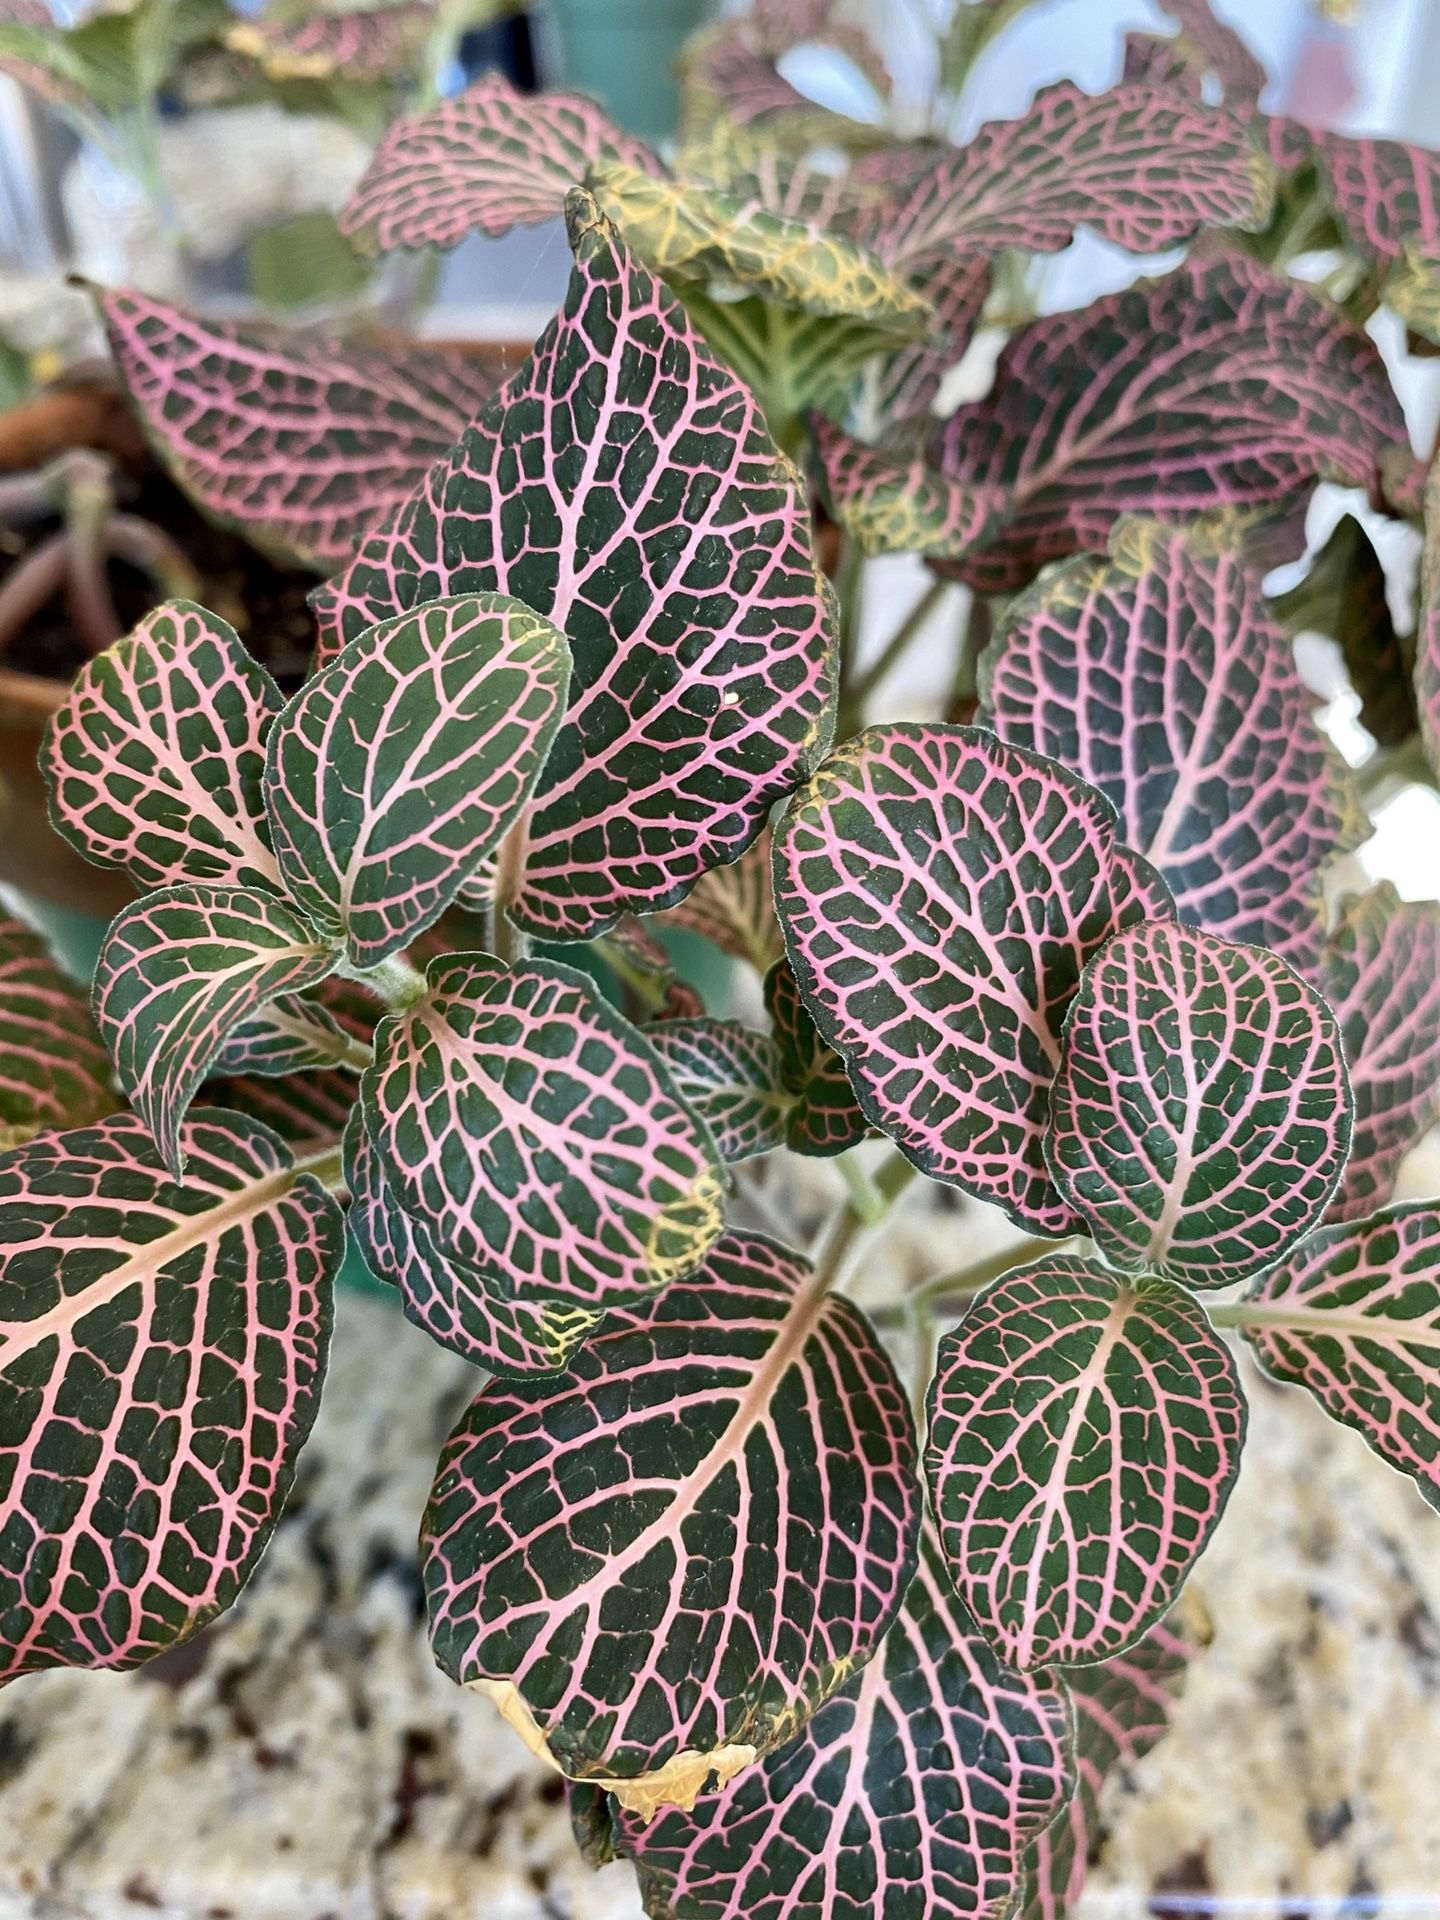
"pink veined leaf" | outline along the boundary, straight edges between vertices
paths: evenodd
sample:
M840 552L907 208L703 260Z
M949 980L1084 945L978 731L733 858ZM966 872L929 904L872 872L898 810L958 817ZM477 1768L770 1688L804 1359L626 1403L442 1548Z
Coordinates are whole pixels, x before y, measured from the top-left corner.
M1162 875L1143 857L1127 846L1117 845L1111 863L1111 890L1116 931L1153 920L1175 920L1178 910L1173 896Z
M1271 1377L1304 1385L1337 1421L1358 1431L1380 1457L1413 1479L1426 1502L1440 1509L1440 1211L1432 1202L1394 1205L1364 1220L1336 1222L1313 1235L1256 1284L1236 1314L1243 1333Z
M943 153L897 204L865 213L859 231L891 266L920 268L954 251L1019 249L1046 254L1067 247L1082 226L1134 253L1155 253L1189 240L1204 226L1263 227L1273 202L1273 173L1234 115L1145 86L1118 86L1096 97L1063 80L1041 90L1020 119L986 124L967 145Z
M774 57L758 50L745 33L725 22L696 37L686 49L680 67L684 88L684 118L687 131L692 124L706 126L719 114L743 128L752 128L793 151L833 147L843 151L889 146L889 136L883 128L828 109L805 95L779 73Z
M424 1225L436 1247L486 1275L502 1296L545 1301L598 1313L635 1300L695 1270L721 1229L720 1165L709 1133L682 1100L648 1040L611 1008L582 974L539 960L509 969L487 955L472 954L432 962L425 996L377 1030L375 1063L361 1081L369 1136L399 1203Z
M618 162L659 178L664 166L648 146L620 130L595 102L579 94L556 91L522 97L497 69L455 98L395 122L386 133L340 217L341 230L387 252L395 248L452 247L474 230L496 237L517 225L532 225L560 216L569 190L584 183L596 162Z
M1324 938L1324 865L1369 835L1352 775L1313 722L1290 642L1271 616L1243 547L1244 527L1237 519L1221 516L1176 527L1145 519L1123 519L1112 532L1108 558L1080 557L1049 573L1016 602L981 663L981 710L1002 738L1060 761L1101 789L1119 812L1119 836L1164 874L1183 918L1232 939L1268 946L1303 967L1312 965Z
M318 982L334 969L338 955L301 916L272 894L229 888L182 885L154 893L124 909L111 924L95 971L94 1014L123 1088L177 1180L184 1173L182 1121L188 1105L221 1056L230 1036L270 1001Z
M1071 1711L1065 1686L1053 1675L1017 1675L1004 1667L958 1603L927 1521L916 1576L879 1653L807 1722L799 1736L687 1812L666 1809L648 1824L622 1810L615 1815L611 1842L636 1868L647 1913L696 1920L783 1920L800 1913L836 1920L910 1920L923 1889L925 1920L1000 1920L1012 1910L1027 1842L1057 1814L1071 1790Z
M931 302L936 317L931 337L899 349L881 368L876 381L876 417L887 422L903 422L930 414L946 373L959 362L968 347L991 292L994 264L990 256L982 252L965 253L947 249L938 252L933 260L909 268L910 283Z
M0 913L0 1151L16 1145L44 1127L84 1125L102 1118L117 1106L108 1055L96 1034L86 993L59 969L39 936L17 918Z
M920 1509L913 1421L893 1369L864 1317L849 1301L819 1293L803 1258L759 1236L725 1235L700 1275L635 1308L615 1310L559 1379L485 1386L443 1451L421 1536L435 1658L456 1682L492 1698L534 1751L571 1778L605 1786L643 1819L663 1806L691 1807L713 1778L718 1787L782 1743L875 1652L895 1617L914 1569Z
M315 1068L346 1066L355 1072L368 1063L370 1049L357 1041L324 1006L299 994L284 994L232 1029L208 1073L213 1074L251 1074L275 1078Z
M709 1129L721 1160L729 1164L774 1150L786 1143L788 1119L796 1101L783 1085L781 1051L773 1038L732 1020L700 1017L668 1019L647 1029L646 1039L669 1071L678 1093Z
M372 1275L398 1288L406 1317L439 1343L474 1364L504 1378L556 1372L602 1317L578 1306L506 1298L493 1281L439 1248L423 1222L402 1209L356 1109L345 1130L345 1175L352 1202L347 1217L351 1237Z
M771 883L771 842L766 830L737 861L704 874L683 902L655 917L663 924L701 935L725 953L748 962L763 973L782 952L782 944L774 913Z
M1269 80L1265 69L1239 32L1217 17L1209 0L1159 0L1160 9L1177 23L1182 41L1200 57L1206 70L1219 80L1228 103L1254 107Z
M55 829L91 862L123 868L141 889L187 880L274 887L279 875L269 843L260 788L267 733L284 700L268 673L254 662L226 622L187 601L168 601L152 611L131 634L86 664L47 727L41 754Z
M1440 242L1440 152L1403 142L1318 131L1312 137L1335 208L1353 246L1362 253L1398 262L1410 242L1433 250Z
M448 449L499 385L495 355L412 342L389 348L201 318L134 290L95 291L121 379L157 456L202 509L284 563L327 568L347 562L360 540L402 502L430 465Z
M1338 1018L1355 1101L1355 1125L1350 1155L1327 1218L1349 1220L1368 1213L1392 1197L1401 1160L1440 1117L1440 905L1433 901L1402 902L1388 881L1346 904L1340 922L1321 951L1313 978Z
M811 420L811 432L823 475L824 494L831 515L868 555L915 551L936 560L961 560L987 535L1004 508L999 496L949 479L919 455L908 460L862 442L822 415Z
M343 1251L342 1215L314 1172L294 1163L270 1131L235 1114L201 1111L183 1129L189 1176L181 1187L166 1175L137 1116L117 1115L91 1128L43 1135L0 1160L0 1456L0 1671L8 1678L46 1666L133 1667L200 1629L238 1597L279 1514L316 1408L329 1338L331 1285Z
M1114 812L1104 797L1056 764L965 727L899 725L872 728L836 752L794 799L776 834L775 900L800 992L823 1038L843 1056L862 1109L925 1173L995 1203L1029 1230L1061 1236L1075 1229L1075 1215L1050 1178L1041 1149L1051 1082L1060 1061L1060 1028L1088 960L1117 927Z
M352 641L299 692L269 734L264 792L276 856L287 893L319 930L344 945L351 965L368 969L404 949L445 911L470 875L492 853L534 789L561 718L571 671L566 636L520 603L498 594L436 601L376 625Z
M254 58L271 80L341 79L369 81L395 80L417 63L434 28L434 10L428 0L395 0L391 3L343 10L319 10L298 18L274 7L236 23L226 33L226 44L236 52Z
M859 1143L870 1129L840 1055L822 1039L803 1001L790 962L782 956L771 967L764 979L764 999L778 1053L781 1082L794 1099L786 1125L786 1143L793 1152L816 1157L832 1157Z
M1184 1683L1195 1646L1170 1619L1158 1623L1128 1652L1096 1666L1070 1671L1066 1685L1074 1706L1077 1788L1062 1816L1034 1840L1027 1859L1027 1894L1017 1920L1072 1920L1088 1874L1089 1864L1102 1836L1102 1794L1111 1776L1132 1768L1161 1741L1169 1727L1174 1700Z
M925 1468L946 1563L962 1601L1007 1662L1019 1669L1101 1662L1130 1647L1171 1606L1224 1509L1239 1466L1247 1415L1234 1360L1196 1300L1169 1282L1148 1278L1134 1286L1094 1261L1052 1256L1011 1272L979 1296L943 1341L930 1394Z
M1115 521L1129 511L1179 519L1220 506L1256 507L1287 499L1317 478L1363 488L1379 503L1383 469L1397 448L1408 460L1409 432L1374 344L1318 295L1237 253L1198 255L1158 280L1142 282L1075 312L1041 318L1015 336L1001 357L991 395L955 412L936 432L933 457L949 480L1003 496L998 539L960 565L961 577L990 593L1024 585L1048 560L1105 545Z
M833 599L813 556L809 512L798 474L775 449L752 397L706 348L672 295L629 256L586 194L573 195L568 213L577 262L564 308L519 374L351 567L315 597L329 648L377 621L443 594L503 592L527 604L568 635L573 658L570 701L527 818L528 838L505 903L516 922L549 939L592 939L627 911L650 912L678 903L704 871L737 859L761 832L771 808L824 750L831 724Z
M1198 930L1157 921L1118 934L1088 966L1066 1020L1059 1070L1051 1090L1046 1156L1055 1180L1109 1261L1128 1271L1157 1271L1193 1287L1225 1286L1271 1266L1319 1222L1338 1185L1350 1144L1353 1108L1338 1022L1319 995L1288 964L1264 949L1231 944Z

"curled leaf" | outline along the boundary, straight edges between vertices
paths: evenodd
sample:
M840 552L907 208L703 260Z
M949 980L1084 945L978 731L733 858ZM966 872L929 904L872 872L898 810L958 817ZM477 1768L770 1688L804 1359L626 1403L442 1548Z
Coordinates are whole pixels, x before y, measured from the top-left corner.
M703 1275L635 1308L614 1311L560 1379L486 1386L468 1409L442 1455L423 1529L424 1572L436 1659L456 1681L491 1697L536 1753L572 1778L605 1786L644 1819L663 1806L691 1807L713 1779L718 1786L786 1740L877 1648L895 1616L914 1568L919 1516L913 1427L902 1389L866 1320L847 1300L818 1294L803 1260L760 1237L730 1234L715 1247Z
M946 150L922 170L895 204L864 214L859 228L895 266L920 266L943 254L980 250L992 255L1008 248L1050 254L1068 245L1082 226L1132 253L1155 253L1184 242L1206 226L1263 228L1273 201L1274 173L1240 121L1227 112L1144 86L1122 84L1101 95L1088 95L1068 80L1041 89L1019 120L986 123L965 146Z
M1015 336L1001 357L990 396L956 411L936 433L935 460L948 479L1003 496L1004 526L994 544L965 564L964 578L988 591L1009 590L1027 582L1047 560L1105 545L1115 521L1127 511L1177 518L1223 506L1254 507L1289 498L1317 477L1365 489L1379 502L1383 459L1395 446L1408 450L1408 431L1374 344L1312 291L1271 274L1239 253L1194 257L1171 273L1103 298L1082 310L1041 318Z
M1003 1666L958 1603L928 1525L915 1578L880 1651L857 1677L815 1713L795 1739L686 1812L666 1809L648 1823L622 1811L615 1819L615 1844L636 1865L647 1913L699 1920L775 1920L789 1908L838 1920L906 1920L923 1886L927 1920L997 1920L1012 1909L1026 1841L1054 1817L1070 1790L1070 1711L1065 1686L1052 1675L1017 1675Z
M523 863L505 902L517 922L548 938L591 939L623 914L674 905L706 870L737 858L758 835L772 806L822 751L830 723L832 601L813 556L807 502L795 471L775 450L751 396L704 346L672 296L629 256L586 195L569 205L576 264L565 306L521 371L393 520L316 600L331 642L441 594L506 592L565 632L574 658L570 700L529 815Z
M1041 1147L1051 1081L1059 1063L1060 1028L1086 962L1116 927L1114 814L1103 797L1060 767L969 727L898 725L872 728L835 753L796 796L776 833L775 900L802 997L824 1039L842 1055L862 1109L924 1172L1003 1206L1012 1219L1038 1232L1065 1234L1075 1217L1049 1177Z
M597 1311L631 1302L698 1267L721 1228L719 1163L709 1133L680 1098L652 1047L576 971L539 960L509 970L487 955L460 955L431 963L426 995L377 1030L374 1064L361 1082L370 1139L399 1203L424 1226L438 1249L487 1275L500 1293Z
M1196 1301L1169 1282L1146 1280L1136 1289L1094 1262L1054 1256L1008 1274L974 1301L959 1327L943 1339L931 1396L925 1466L946 1563L962 1600L1007 1661L1023 1672L1052 1663L1084 1665L1107 1659L1133 1644L1173 1602L1222 1513L1238 1470L1247 1414L1233 1358Z
M138 1118L120 1114L92 1128L43 1136L0 1161L0 1458L0 1669L7 1677L49 1666L132 1667L199 1630L238 1597L276 1521L316 1408L330 1330L330 1289L344 1243L341 1215L313 1172L295 1164L269 1130L232 1113L196 1113L182 1131L188 1174L182 1187L166 1175Z
M55 829L96 865L122 867L142 889L184 880L273 887L278 874L268 840L261 791L265 739L283 700L270 675L252 660L227 622L186 601L170 601L153 610L134 632L85 665L47 728L41 754Z
M991 528L991 523L1002 508L995 496L950 480L919 456L907 460L857 440L833 422L818 417L811 423L814 443L823 474L824 493L831 514L867 555L914 551L935 559L963 559Z
M1269 1375L1306 1386L1331 1416L1360 1433L1379 1456L1414 1480L1429 1505L1440 1508L1440 1211L1431 1203L1392 1206L1365 1220L1335 1223L1314 1234L1254 1287L1236 1316L1244 1333Z
M387 252L396 248L453 247L473 230L497 237L517 225L533 225L559 216L570 188L584 184L593 165L608 160L657 176L662 166L652 150L619 129L591 99L555 90L524 98L497 69L454 98L396 121L387 131L340 217L341 230Z
M1082 557L1050 572L1016 603L981 663L981 707L1003 738L1059 760L1101 789L1119 812L1119 836L1162 872L1183 918L1230 938L1268 946L1300 965L1312 964L1323 937L1323 867L1368 832L1352 777L1313 722L1290 642L1268 614L1238 520L1223 516L1174 528L1146 518L1120 521L1105 559Z
M729 282L803 313L854 318L868 322L880 337L906 338L925 330L930 314L928 303L870 253L841 234L827 232L807 222L771 213L738 195L710 186L654 178L652 174L612 162L591 167L588 184L602 213L614 222L635 252L670 281Z
M658 916L662 923L701 935L725 953L749 962L762 974L780 954L782 944L774 913L771 885L771 844L766 832L735 862L706 872L682 902Z
M264 795L279 869L287 891L316 927L345 944L351 964L366 969L402 950L437 919L511 826L535 784L560 721L571 670L565 636L525 606L498 594L431 602L368 630L352 642L300 691L271 732Z
M178 1180L182 1172L181 1122L192 1097L219 1060L231 1035L270 1001L316 983L333 970L337 954L306 921L272 894L233 888L180 886L149 895L122 911L111 924L96 968L94 1002L96 1022L114 1061L120 1083Z
M352 1198L347 1220L351 1237L372 1275L398 1288L407 1318L442 1345L488 1371L509 1378L557 1371L601 1316L576 1306L506 1297L496 1283L439 1247L423 1221L407 1212L397 1199L357 1109L345 1129L345 1178Z
M1153 1269L1192 1286L1224 1286L1271 1265L1317 1224L1336 1189L1351 1141L1353 1106L1337 1020L1318 994L1286 963L1263 949L1233 945L1197 930L1159 922L1124 931L1088 967L1066 1022L1060 1068L1051 1093L1047 1156L1055 1178L1106 1256L1124 1269Z
M402 347L381 347L201 318L134 290L96 290L118 372L157 455L178 482L212 518L238 531L283 563L325 568L348 561L358 541L402 501L432 462L447 450L499 384L496 357L476 351L406 342Z

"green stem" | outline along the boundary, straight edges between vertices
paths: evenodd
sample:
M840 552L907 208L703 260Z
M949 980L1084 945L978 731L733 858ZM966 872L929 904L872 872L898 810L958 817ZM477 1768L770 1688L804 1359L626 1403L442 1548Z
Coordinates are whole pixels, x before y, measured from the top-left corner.
M426 976L401 955L394 955L373 968L361 969L342 964L336 971L343 977L354 981L370 990L393 1011L401 1011L413 1004L426 993Z
M338 1141L328 1147L308 1156L294 1159L292 1172L296 1175L307 1173L313 1176L331 1193L340 1193L345 1191L342 1148Z
M897 1198L919 1171L897 1151L889 1156L872 1177L866 1173L862 1190L853 1189L821 1234L813 1258L815 1277L812 1288L821 1294L829 1291L846 1267L858 1241L882 1223ZM851 1173L841 1161L841 1170L849 1185Z
M957 1309L980 1291L1015 1267L1032 1259L1065 1251L1070 1242L1029 1235L959 1269L953 1269L925 1283L908 1296L903 1307L909 1313L920 1309L943 1318L953 1304Z
M902 658L946 595L948 583L935 578L927 587L895 632L865 669L856 673L844 693L844 701L837 724L837 736L841 739L851 738L863 726L865 703L892 669Z
M1323 227L1330 216L1330 207L1317 189L1302 202L1281 231L1269 263L1275 271L1280 272L1307 250L1308 244Z
M837 718L837 738L841 740L850 737L838 723L839 717L849 715L855 708L850 689L855 673L855 658L862 610L865 557L857 539L847 532L843 536L840 556L834 583L838 605L839 687Z

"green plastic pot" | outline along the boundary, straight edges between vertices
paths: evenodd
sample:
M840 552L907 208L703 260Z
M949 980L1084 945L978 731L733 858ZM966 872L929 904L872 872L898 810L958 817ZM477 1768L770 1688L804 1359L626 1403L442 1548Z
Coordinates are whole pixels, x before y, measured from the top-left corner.
M538 14L553 82L594 96L620 125L636 135L657 143L674 134L678 112L677 61L685 41L711 14L710 0L548 0Z

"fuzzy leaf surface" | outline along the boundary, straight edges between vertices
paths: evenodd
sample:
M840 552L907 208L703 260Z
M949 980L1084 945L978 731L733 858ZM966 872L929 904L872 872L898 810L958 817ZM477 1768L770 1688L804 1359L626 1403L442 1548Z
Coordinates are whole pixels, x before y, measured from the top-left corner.
M779 1054L781 1081L794 1100L787 1123L786 1145L798 1153L827 1158L846 1150L863 1139L870 1129L840 1055L821 1037L801 997L793 969L787 959L781 957L770 969L764 980L765 1005Z
M1365 489L1378 500L1386 450L1409 447L1401 411L1374 345L1313 292L1276 278L1244 256L1195 257L1162 278L1144 281L1079 310L1039 319L1016 335L1003 352L990 396L957 410L936 432L935 460L947 478L998 494L1006 514L1002 534L965 566L964 578L990 592L1024 585L1046 561L1086 549L1103 549L1115 520L1130 511L1177 519L1222 506L1251 507L1286 499L1318 477Z
M605 1785L644 1818L661 1805L691 1806L713 1776L719 1785L782 1742L879 1647L914 1573L919 1514L913 1421L893 1369L864 1317L845 1299L818 1297L803 1259L758 1236L726 1235L700 1275L635 1308L615 1311L559 1379L486 1386L468 1409L442 1455L421 1538L433 1646L441 1668L466 1687L489 1694L535 1750L572 1778Z
M960 1607L927 1524L916 1575L879 1654L811 1718L797 1738L686 1813L668 1808L648 1824L622 1812L615 1818L615 1845L637 1868L647 1912L690 1920L780 1920L799 1911L838 1920L908 1920L921 1909L935 1920L998 1920L1012 1909L1025 1842L1056 1815L1070 1789L1070 1710L1065 1688L1056 1677L1009 1672Z
M315 926L345 945L352 965L369 968L405 948L449 906L465 881L494 849L532 791L560 721L571 669L565 636L522 604L497 594L431 602L357 636L301 690L270 734L264 792L276 856L285 888Z
M1314 724L1291 644L1268 612L1237 521L1221 517L1176 528L1143 518L1118 523L1106 558L1080 557L1051 572L1019 601L982 661L982 710L1002 738L1061 761L1103 791L1118 811L1120 837L1161 870L1183 918L1228 938L1272 947L1299 965L1312 964L1323 937L1323 865L1367 832L1352 777Z
M40 937L17 918L0 913L0 1150L16 1144L41 1127L81 1126L106 1116L116 1105L109 1059L96 1033L86 993L60 970Z
M1401 1160L1440 1117L1440 905L1432 901L1403 902L1388 881L1348 902L1320 957L1314 980L1338 1019L1355 1102L1355 1118L1351 1152L1327 1217L1348 1220L1366 1214L1391 1199Z
M132 1667L200 1629L238 1597L277 1519L315 1411L329 1337L331 1284L344 1247L341 1214L313 1174L298 1168L270 1131L235 1114L201 1111L183 1129L188 1173L183 1187L169 1180L138 1117L120 1114L94 1127L40 1137L0 1161L0 1456L4 1462L0 1517L0 1668L7 1677L49 1666Z
M359 540L387 516L454 441L497 388L500 370L493 354L411 342L388 348L202 318L134 290L103 290L96 293L118 371L155 452L184 490L210 515L283 562L323 568L348 561Z
M558 90L522 97L497 69L454 98L395 122L384 136L340 217L341 230L387 252L395 248L454 247L472 230L497 237L516 225L534 225L561 215L569 189L584 184L596 163L613 161L658 177L663 171L659 158L642 142L621 131L592 99Z
M1222 1513L1238 1470L1247 1415L1233 1358L1196 1301L1168 1281L1146 1281L1137 1292L1100 1264L1054 1256L1016 1270L981 1294L943 1341L931 1394L925 1468L948 1569L963 1602L1008 1663L1023 1671L1053 1663L1087 1665L1123 1652L1171 1605Z
M1264 949L1234 945L1195 929L1158 922L1119 934L1088 967L1066 1022L1060 1068L1052 1090L1046 1151L1054 1176L1106 1257L1125 1270L1151 1269L1198 1288L1227 1285L1270 1266L1319 1222L1336 1189L1350 1144L1353 1106L1337 1019L1317 993L1286 963Z
M677 1091L712 1133L720 1159L730 1164L785 1145L788 1117L795 1101L782 1084L780 1050L774 1039L732 1020L702 1017L670 1019L651 1028L645 1036L669 1071Z
M1271 1376L1306 1386L1333 1418L1358 1431L1381 1458L1413 1479L1427 1503L1440 1509L1440 1209L1430 1202L1394 1205L1364 1220L1339 1222L1321 1229L1255 1285L1245 1303L1244 1335Z
M432 962L427 995L377 1030L375 1064L361 1080L367 1128L397 1198L426 1228L439 1249L490 1276L501 1293L598 1311L628 1303L691 1272L699 1265L722 1226L719 1163L710 1135L683 1101L650 1044L608 1005L583 974L538 960L508 970L489 956L472 954Z
M495 1282L439 1248L424 1222L403 1210L357 1111L345 1129L345 1171L352 1202L347 1217L350 1235L372 1275L398 1288L407 1318L442 1345L488 1371L507 1378L554 1372L562 1366L601 1316L581 1308L505 1297Z
M184 880L273 886L278 876L265 825L261 788L266 736L284 701L269 674L252 660L229 624L187 601L170 601L153 610L134 632L86 664L47 728L41 755L56 830L95 865L121 867L141 889Z
M189 1103L222 1054L229 1036L270 1001L313 985L333 970L336 954L295 911L271 894L234 888L179 886L152 894L126 908L112 921L96 968L94 998L95 1021L114 1062L120 1083L177 1179L183 1171L181 1124Z
M872 728L834 754L793 801L776 834L775 899L800 992L823 1038L843 1056L862 1109L924 1172L997 1204L1032 1231L1060 1235L1073 1230L1074 1215L1045 1168L1041 1142L1063 1021L1086 961L1116 928L1114 815L1106 799L1062 768L973 728L905 724Z
M569 205L576 264L565 306L521 371L396 517L316 601L331 641L426 600L452 593L508 592L566 633L574 657L569 704L530 812L528 850L510 914L533 932L554 939L589 939L627 912L673 906L707 869L735 859L757 838L771 807L810 767L828 737L832 688L832 599L814 560L807 503L793 467L775 450L752 397L704 346L669 292L630 257L586 195Z
M1133 1767L1160 1742L1169 1727L1174 1698L1183 1685L1193 1646L1167 1619L1156 1625L1128 1652L1096 1666L1071 1671L1065 1678L1074 1709L1077 1788L1062 1815L1033 1841L1027 1861L1027 1892L1019 1920L1071 1920L1083 1889L1091 1859L1102 1838L1101 1796L1110 1776Z

